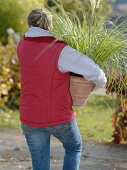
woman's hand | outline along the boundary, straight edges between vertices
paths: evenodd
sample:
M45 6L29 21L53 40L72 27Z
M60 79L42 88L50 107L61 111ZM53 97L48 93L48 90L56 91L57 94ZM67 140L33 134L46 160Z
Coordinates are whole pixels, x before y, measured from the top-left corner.
M91 91L95 91L99 89L94 83L93 90Z

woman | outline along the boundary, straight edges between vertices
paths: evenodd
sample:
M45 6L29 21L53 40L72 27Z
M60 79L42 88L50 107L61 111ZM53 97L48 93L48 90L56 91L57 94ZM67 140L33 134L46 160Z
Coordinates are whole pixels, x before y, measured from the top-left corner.
M61 141L65 150L65 153L63 166L63 170L79 170L80 159L81 155L82 147L82 140L76 121L76 114L72 108L72 100L69 91L69 72L73 72L84 76L86 80L91 80L96 86L100 88L104 86L107 80L104 73L94 61L88 57L70 47L63 41L59 40L48 32L53 28L52 21L52 17L43 10L39 8L31 11L27 18L29 29L24 36L20 41L17 49L19 62L20 66L21 83L20 102L20 115L21 127L25 136L29 149L32 158L32 162L33 170L50 170L50 138L52 134L54 136Z

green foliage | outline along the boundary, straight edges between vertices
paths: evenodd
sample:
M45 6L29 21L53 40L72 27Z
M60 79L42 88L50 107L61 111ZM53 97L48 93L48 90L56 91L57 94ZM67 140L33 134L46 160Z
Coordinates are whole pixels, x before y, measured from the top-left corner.
M26 29L27 24L26 23L26 18L28 14L33 8L42 7L44 3L44 1L42 0L21 0L23 1L15 0L0 0L0 37L4 43L6 40L7 35L6 31L9 27L13 28L15 32L19 32L19 33L23 34Z
M0 107L4 106L5 104L9 106L11 108L18 107L19 103L19 91L20 87L19 76L19 67L16 55L16 44L10 36L8 39L8 44L5 46L4 47L1 43L0 46L0 81L0 85L1 83L0 90Z
M20 129L19 114L19 110L13 110L6 108L4 112L3 110L0 114L0 128L6 128L13 129L17 129L22 130Z
M57 0L57 2L62 4L63 8L68 11L73 11L74 13L74 11L78 13L80 16L80 9L82 9L86 12L87 10L87 13L91 13L91 9L95 14L95 11L93 10L95 10L99 11L97 9L101 7L102 8L101 12L102 13L98 12L98 17L101 19L105 19L109 18L112 14L112 3L116 1L117 0L105 0L107 1L103 0ZM54 0L46 0L47 4L51 7L55 7L55 3ZM92 5L92 9L91 7Z
M53 10L49 9L51 14L52 14L54 21L54 28L51 32L57 37L61 39L66 41L70 46L92 58L93 60L103 68L107 66L107 71L109 68L109 63L107 64L110 58L110 67L115 64L115 67L120 67L118 60L118 58L124 58L123 52L127 51L126 50L126 46L127 40L125 34L127 30L126 26L125 28L126 23L121 23L121 24L117 26L114 21L114 23L110 21L110 28L105 27L105 22L103 22L98 16L98 12L102 9L98 7L100 6L95 6L95 7L91 4L91 13L87 13L84 9L79 10L82 12L82 22L80 19L75 13L65 11L62 5L56 4L58 9L59 9L59 13Z
M58 2L62 4L65 10L73 10L73 11L78 9L79 5L79 2L81 1L75 0L58 0Z

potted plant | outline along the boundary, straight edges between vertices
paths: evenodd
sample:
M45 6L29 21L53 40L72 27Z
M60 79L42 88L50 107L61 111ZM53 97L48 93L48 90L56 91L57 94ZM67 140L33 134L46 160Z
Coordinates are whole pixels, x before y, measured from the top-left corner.
M119 63L119 59L125 58L124 57L124 53L126 50L126 46L127 40L125 34L127 30L126 26L125 28L126 23L124 22L118 25L116 25L117 20L113 22L109 21L108 23L108 27L106 26L106 22L99 19L99 10L100 10L99 6L101 5L101 1L95 0L93 1L89 0L89 8L90 8L89 12L85 12L82 8L78 13L79 15L76 13L66 12L63 7L63 6L57 3L57 8L59 12L56 12L56 10L50 10L54 20L54 29L50 32L52 33L57 37L62 40L66 41L66 43L72 47L88 56L94 60L105 72L107 77L110 77L110 74L109 69L113 68L118 70L117 68L121 69L122 65ZM73 76L71 73L70 80L70 90L72 97L74 106L75 105L82 105L86 103L86 100L90 94L93 89L93 84L82 77L78 75L79 76L73 74ZM83 98L83 96L84 96L84 102L79 103L79 99L75 103L75 95L72 93L77 91L74 82L76 82L76 85L79 80L79 84L76 86L80 88L81 90L80 83L81 85L82 83L84 89L85 85L86 82L86 89L87 90L83 89L82 94L79 94L79 97ZM87 95L83 95L83 90L84 92L90 91L87 94ZM88 89L89 86L89 90Z

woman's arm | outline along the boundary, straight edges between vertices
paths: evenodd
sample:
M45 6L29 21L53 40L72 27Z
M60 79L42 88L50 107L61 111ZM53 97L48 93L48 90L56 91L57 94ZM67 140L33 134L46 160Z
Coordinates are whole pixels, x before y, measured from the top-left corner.
M99 66L99 65L95 63L92 59L85 55L77 51L71 47L69 46L65 46L62 51L59 57L58 64L59 70L62 72L72 72L78 74L83 75L85 79L86 79L93 82L97 87L102 88L105 84L107 81L106 76L105 78L105 73L103 71Z

